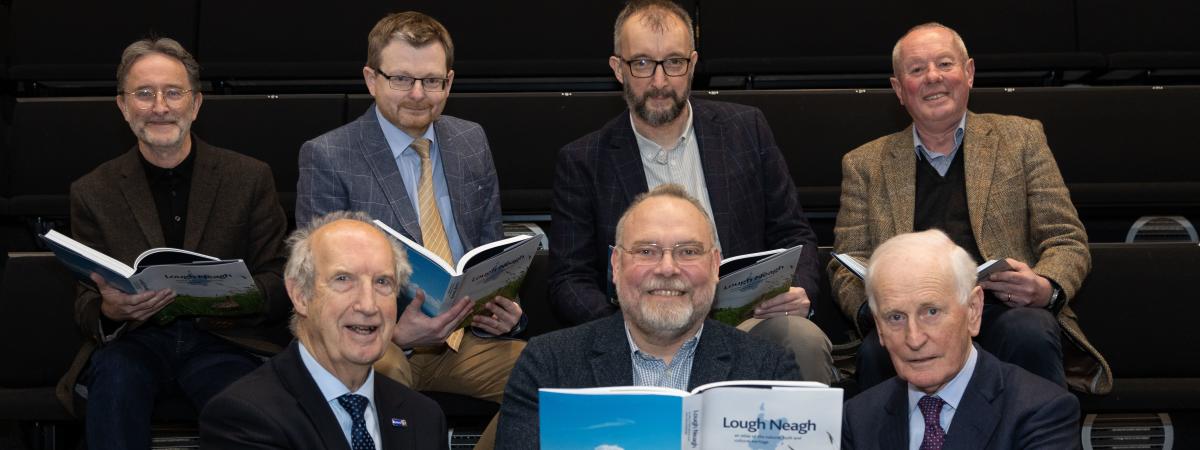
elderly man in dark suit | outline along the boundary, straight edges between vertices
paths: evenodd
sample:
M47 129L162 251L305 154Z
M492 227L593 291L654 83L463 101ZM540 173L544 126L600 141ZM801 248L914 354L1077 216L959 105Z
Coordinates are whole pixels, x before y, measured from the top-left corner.
M400 244L372 224L370 217L362 213L337 212L315 219L288 238L292 248L286 271L286 288L295 310L291 326L297 339L286 350L215 397L202 412L200 420L201 447L219 449L444 449L448 447L445 419L437 403L387 377L377 376L371 365L381 358L390 344L397 313L396 295L412 273Z
M419 12L401 12L383 17L368 34L368 59L362 75L376 103L357 120L305 143L300 150L296 213L298 225L303 226L318 215L337 210L362 210L433 251L453 266L470 249L503 238L497 176L484 130L477 124L441 114L454 80L452 39L442 23ZM475 314L470 333L456 328L470 311L471 302L462 302L436 318L428 318L419 311L417 300L402 312L394 344L376 369L415 389L457 393L500 402L507 376L525 343L510 338L520 332L525 320L520 304L498 296L484 304L493 314ZM477 448L489 448L494 420Z
M76 320L89 338L59 386L59 396L70 408L76 391L87 398L86 433L89 448L139 449L151 445L151 415L156 398L165 392L180 391L199 409L225 386L260 365L260 355L271 355L288 342L284 321L291 309L283 288L285 215L278 201L270 168L260 161L206 144L189 132L204 99L199 90L198 63L173 39L139 40L126 48L119 66L117 105L139 141L136 147L79 179L70 188L72 233L78 241L130 265L146 249L169 246L223 258L244 260L265 300L265 309L250 315L232 318L182 318L164 325L147 321L174 299L174 292L166 290L127 294L110 286L93 274L94 287L81 284L76 301ZM76 387L76 377L82 373L82 384Z
M706 317L713 302L721 253L716 246L716 231L703 206L681 186L667 183L637 197L618 223L616 246L610 256L622 312L589 323L534 338L521 356L509 380L501 413L498 449L535 449L539 447L538 389L641 385L687 389L717 381L754 379L795 380L800 376L790 351Z
M715 220L720 251L729 256L804 245L791 290L758 304L753 317L738 327L792 348L804 379L828 383L836 379L829 340L809 319L811 300L818 295L818 270L816 238L803 214L793 182L763 114L755 108L727 103L688 99L691 80L697 60L689 14L670 0L631 1L616 19L614 53L609 62L617 79L622 83L629 109L599 130L565 146L558 155L554 185L549 284L551 305L560 318L570 324L580 324L610 315L618 309L608 296L607 257L618 218L636 195L664 183L679 183L701 202L706 213Z
M929 23L912 28L894 47L892 88L913 119L912 127L865 144L844 156L840 208L835 229L835 251L867 260L874 248L895 234L939 228L977 260L1006 259L1013 270L996 273L982 283L986 298L980 344L1002 360L1010 362L1061 385L1096 394L1110 391L1113 378L1103 357L1087 342L1069 305L1091 267L1087 238L1039 123L1021 117L971 113L966 109L975 67L959 34L941 24ZM858 356L859 385L866 388L890 376L892 370L870 329L862 283L838 263L830 263L831 283L845 315L856 319L865 334Z
M1009 363L1001 362L971 341L979 333L983 312L983 288L977 285L973 257L938 230L897 235L878 247L869 263L866 281L870 309L879 333L878 341L886 348L898 375L856 396L846 403L842 431L844 449L1067 449L1080 447L1078 400L1065 389Z

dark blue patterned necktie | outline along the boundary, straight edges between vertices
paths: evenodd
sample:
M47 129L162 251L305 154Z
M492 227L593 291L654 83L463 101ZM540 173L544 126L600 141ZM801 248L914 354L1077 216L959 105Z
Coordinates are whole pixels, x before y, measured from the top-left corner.
M355 394L346 394L337 398L340 404L350 415L352 420L351 437L350 446L352 450L375 450L375 445L373 440L367 431L364 416L364 411L368 404L368 399L363 396Z
M925 424L924 436L920 446L920 450L938 450L942 449L946 435L940 426L940 414L944 401L938 397L928 396L924 396L919 400L918 405L921 411Z

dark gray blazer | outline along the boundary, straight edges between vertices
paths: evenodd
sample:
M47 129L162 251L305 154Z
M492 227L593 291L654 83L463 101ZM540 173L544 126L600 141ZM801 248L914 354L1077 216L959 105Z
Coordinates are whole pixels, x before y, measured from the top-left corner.
M296 221L298 227L303 227L314 218L329 212L341 210L363 211L418 242L423 243L417 212L413 207L372 105L362 116L350 123L326 133L303 144L299 154L299 177L297 185ZM433 123L456 224L465 250L500 239L502 226L498 181L487 139L482 128L475 123L443 115Z
M632 385L631 351L625 331L623 314L618 313L578 326L534 337L522 353L509 378L501 408L497 439L497 449L537 449L539 445L538 388L576 388ZM801 380L791 351L711 319L706 321L697 347L689 381L689 389L712 382L734 380Z
M819 296L819 278L816 237L805 218L788 167L761 111L753 107L692 98L694 127L707 189L724 257L804 244L804 249L796 270L794 285L804 288L811 300ZM649 190L628 110L601 128L567 145L559 152L556 165L550 244L549 298L554 311L568 324L579 324L614 313L618 308L609 302L607 295L609 248L614 242L617 221L637 195Z
M349 450L350 446L329 405L302 361L297 343L293 342L290 346L254 371L230 385L206 405L199 418L199 430L202 449L308 449ZM444 449L448 448L445 416L436 402L378 373L374 376L376 408L383 449ZM392 418L404 421L405 426L394 426Z
M977 364L947 433L943 449L1075 449L1080 447L1079 404L1077 398L1061 387L1011 364L1002 362L976 345L978 356ZM909 440L909 419L906 381L894 377L846 401L842 431L843 449L890 449L907 448Z

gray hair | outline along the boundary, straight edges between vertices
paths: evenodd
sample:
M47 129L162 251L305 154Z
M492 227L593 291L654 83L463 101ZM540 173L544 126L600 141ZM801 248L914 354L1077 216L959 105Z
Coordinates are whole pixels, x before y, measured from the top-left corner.
M305 226L296 230L288 237L286 242L291 251L284 272L284 278L293 282L298 289L303 301L309 301L314 297L316 270L314 264L311 237L318 229L341 220L347 220L361 222L375 228L386 237L392 250L397 287L404 287L407 283L412 271L406 257L406 252L401 243L376 226L368 214L360 211L334 211L316 218ZM295 334L298 317L293 313L290 324L291 329Z
M976 273L976 262L965 250L957 245L941 230L932 229L921 232L901 234L888 239L875 250L868 264L864 282L870 308L873 313L878 311L872 274L896 255L927 255L937 263L935 268L941 272L954 285L954 292L960 304L966 305L970 294L977 284Z
M965 64L969 58L969 54L965 43L959 34L953 29L937 22L928 22L910 28L895 44L892 51L892 63L894 75L899 76L901 71L900 69L901 61L900 62L901 43L904 39L915 32L933 28L940 28L948 31L952 36L953 44L960 54L962 58L961 64Z
M149 38L138 40L127 46L123 52L117 71L117 88L119 92L125 92L125 82L128 74L132 67L140 58L152 54L161 54L175 59L182 63L187 74L191 90L200 90L199 64L195 59L180 43L170 38L160 37L162 38Z
M631 203L620 218L617 224L615 235L615 242L621 245L627 220L634 208L646 201L653 198L664 197L680 199L686 201L694 207L704 218L710 232L712 241L714 245L717 243L717 236L715 226L713 222L705 210L702 204L694 197L689 194L683 186L673 183L669 183L660 185L649 191L638 195Z
M660 32L667 30L667 15L673 15L682 21L688 34L688 40L693 50L695 49L694 29L691 17L683 8L673 1L669 0L630 0L619 14L614 25L614 55L619 55L621 47L621 33L624 25L629 18L637 14L642 13L641 21L655 31Z

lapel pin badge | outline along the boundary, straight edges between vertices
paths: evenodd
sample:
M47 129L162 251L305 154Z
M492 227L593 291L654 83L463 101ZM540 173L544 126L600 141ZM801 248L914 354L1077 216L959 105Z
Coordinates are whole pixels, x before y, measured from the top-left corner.
M392 418L391 421L391 425L394 427L398 427L402 428L408 426L406 419L400 418Z

